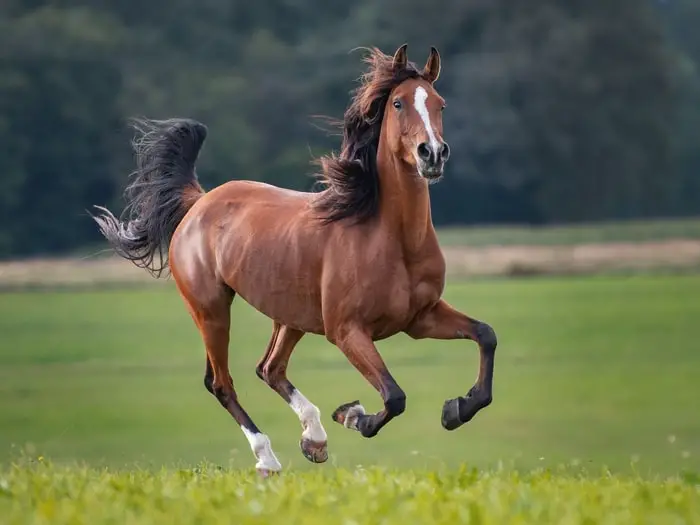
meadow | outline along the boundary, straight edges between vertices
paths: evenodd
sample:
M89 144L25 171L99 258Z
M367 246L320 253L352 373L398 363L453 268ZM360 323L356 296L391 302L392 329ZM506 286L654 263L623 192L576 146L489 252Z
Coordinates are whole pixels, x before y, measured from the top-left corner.
M329 439L330 460L321 466L308 463L297 449L301 428L293 411L253 373L270 335L271 322L239 299L233 303L231 372L244 407L268 436L285 470L281 477L261 483L254 475L252 454L241 431L203 387L204 353L200 337L172 285L79 290L7 292L0 294L0 524L7 515L10 523L161 522L169 514L168 523L264 523L277 514L298 523L324 523L322 512L335 512L338 523L599 523L655 523L700 521L700 449L698 319L700 315L700 275L621 275L512 279L450 280L445 299L471 315L489 322L499 333L493 404L456 432L446 432L439 424L443 400L467 392L476 374L478 355L474 343L462 341L415 341L401 335L377 344L391 370L408 395L407 411L370 440L333 423L329 415L338 405L358 398L370 411L380 409L380 398L335 348L318 335L303 338L288 368L291 380L320 408Z
M228 471L209 465L189 469L150 471L110 471L82 468L59 468L42 463L15 468L0 480L0 522L10 524L26 523L60 525L89 523L140 524L253 524L272 523L320 525L329 523L346 525L373 524L446 524L463 523L493 525L533 523L538 525L619 524L696 524L700 513L697 479L647 480L636 477L604 476L593 477L543 470L523 474L511 471L485 472L467 468L446 471L391 469L376 467L288 473L262 482L249 472Z

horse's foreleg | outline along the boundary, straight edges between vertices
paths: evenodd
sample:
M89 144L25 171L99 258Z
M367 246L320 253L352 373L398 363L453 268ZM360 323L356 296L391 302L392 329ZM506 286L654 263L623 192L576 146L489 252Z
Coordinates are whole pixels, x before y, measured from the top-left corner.
M332 414L333 420L349 428L359 431L364 437L373 437L392 419L404 412L406 404L406 397L403 391L392 377L371 338L360 330L352 330L336 340L336 344L352 364L380 394L384 403L384 409L376 414L366 414L364 408L356 401L342 405Z
M443 427L448 430L453 430L472 419L477 412L489 405L492 401L492 393L494 363L497 340L495 332L488 324L464 315L441 300L432 307L419 315L406 332L411 337L415 339L429 338L436 339L469 339L474 341L478 344L480 352L479 372L475 383L465 396L447 400L443 406L442 423Z
M292 353L295 346L303 336L304 332L280 325L275 321L272 335L266 351L256 368L257 375L286 401L298 416L303 429L300 445L304 457L313 463L322 463L328 459L327 446L327 434L321 422L319 409L304 396L286 377L287 366Z

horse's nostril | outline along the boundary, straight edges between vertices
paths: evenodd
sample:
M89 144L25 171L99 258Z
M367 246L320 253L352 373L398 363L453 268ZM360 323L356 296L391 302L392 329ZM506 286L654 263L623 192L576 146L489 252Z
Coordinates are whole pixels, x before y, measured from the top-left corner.
M443 145L441 149L441 157L443 161L447 161L450 155L450 149L448 144L447 143L443 143Z
M431 153L429 148L427 144L425 143L420 143L417 148L417 151L419 158L425 161L429 161L431 156Z

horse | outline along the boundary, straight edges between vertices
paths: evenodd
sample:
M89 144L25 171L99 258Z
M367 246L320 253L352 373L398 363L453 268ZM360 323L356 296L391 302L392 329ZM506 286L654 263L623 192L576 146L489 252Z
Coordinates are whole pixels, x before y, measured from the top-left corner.
M163 120L133 119L136 168L124 192L127 203L119 219L104 206L92 217L115 253L157 277L169 272L207 348L204 385L240 426L250 445L258 474L265 477L283 470L267 435L262 432L239 402L229 370L230 307L236 294L272 321L272 336L256 367L256 375L283 398L299 418L302 430L299 446L306 460L320 464L328 459L327 436L318 408L287 379L287 366L294 349L306 333L320 335L336 346L382 397L383 410L369 414L358 400L340 405L331 416L335 422L370 439L406 409L406 395L388 369L374 343L402 332L414 339L467 339L478 344L480 355L477 379L465 395L444 401L441 422L447 431L460 427L492 402L492 386L497 336L491 325L458 311L443 299L446 265L432 221L429 186L442 179L451 149L443 137L442 113L447 103L434 87L441 71L441 57L433 46L423 69L408 61L406 43L389 56L373 46L363 59L367 66L343 116L341 151L318 158L320 191L301 192L251 180L232 180L206 191L201 187L195 165L208 132L205 125L188 117Z

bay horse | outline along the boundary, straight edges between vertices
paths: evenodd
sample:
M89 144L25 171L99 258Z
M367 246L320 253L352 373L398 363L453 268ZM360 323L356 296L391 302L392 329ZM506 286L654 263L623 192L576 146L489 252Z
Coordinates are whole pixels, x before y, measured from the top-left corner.
M205 192L199 183L195 165L208 131L205 125L191 119L135 120L140 136L133 141L137 166L125 191L127 205L119 219L103 206L93 219L116 253L157 277L169 270L207 349L204 385L239 424L254 453L257 470L263 477L282 470L268 437L256 425L239 402L228 367L230 308L236 294L273 321L272 336L256 368L257 375L286 401L302 422L300 449L309 461L321 463L328 459L327 437L318 408L287 379L286 368L296 345L306 333L322 335L333 344L380 394L384 409L375 414L367 413L359 401L343 404L331 414L334 421L370 439L406 408L406 395L391 375L374 343L403 331L414 339L470 339L479 346L480 361L477 379L466 395L444 401L441 421L444 429L455 430L492 402L492 384L497 337L490 325L459 312L441 298L445 283L445 263L432 222L428 185L441 179L451 150L443 138L442 113L446 103L433 86L441 71L440 53L433 47L422 70L408 60L406 43L390 56L373 47L364 59L368 66L344 115L341 152L320 158L322 191L300 192L248 180L233 180Z

